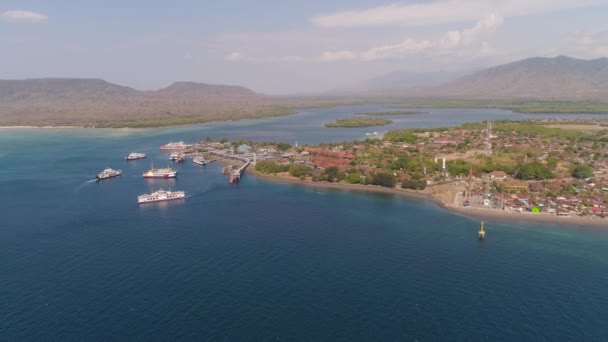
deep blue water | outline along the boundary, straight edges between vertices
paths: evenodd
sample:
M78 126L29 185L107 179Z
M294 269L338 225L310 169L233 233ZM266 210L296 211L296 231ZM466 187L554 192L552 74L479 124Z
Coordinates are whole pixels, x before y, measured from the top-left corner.
M366 132L323 128L321 123L371 108L342 107L335 109L309 110L298 116L185 127L142 130L0 130L0 320L0 341L160 341L175 340L392 341L473 340L504 341L607 340L608 328L608 229L515 222L487 222L488 238L480 243L476 238L479 221L442 210L431 203L386 195L312 189L292 185L274 184L245 175L240 185L231 186L220 172L220 165L197 166L190 162L175 166L180 172L177 180L143 180L141 174L153 160L158 167L169 159L157 147L169 140L196 140L206 137L219 137L310 142L353 139ZM396 123L397 127L454 124L484 118L484 111L438 110L432 114ZM190 196L184 201L137 206L135 196L161 187L183 190ZM124 169L122 178L92 183L95 174L107 166ZM129 151L146 151L149 159L128 163L121 159ZM494 118L514 116L511 112L489 111Z

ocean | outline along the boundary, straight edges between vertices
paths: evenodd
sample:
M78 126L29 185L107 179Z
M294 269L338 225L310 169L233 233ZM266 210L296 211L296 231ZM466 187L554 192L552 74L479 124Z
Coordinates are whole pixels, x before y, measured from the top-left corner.
M446 211L431 202L383 194L313 189L295 185L277 184L245 174L240 184L231 186L217 163L201 167L190 162L172 166L180 171L176 180L145 180L140 176L152 163L159 167L169 164L167 153L157 148L170 140L196 141L207 137L311 143L364 138L365 129L329 129L321 125L356 111L382 110L373 106L352 106L327 109L306 109L296 116L154 129L0 129L0 215L0 341L263 341L272 340L295 341L485 341L604 341L608 335L608 229L523 222L486 222L487 240L477 241L478 220ZM431 109L431 114L402 117L388 128L451 125L488 118L528 118L524 115L498 110ZM186 191L188 197L182 201L138 206L136 196L161 188ZM97 183L93 176L107 166L124 170L123 176ZM149 158L127 163L123 157L131 151L148 152Z

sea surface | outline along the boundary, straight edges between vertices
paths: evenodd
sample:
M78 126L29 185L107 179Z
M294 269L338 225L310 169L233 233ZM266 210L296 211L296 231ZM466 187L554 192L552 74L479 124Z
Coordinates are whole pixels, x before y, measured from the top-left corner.
M221 164L199 166L189 162L172 166L180 171L176 180L143 180L141 174L151 165L168 166L168 155L157 148L170 140L196 141L207 137L311 143L365 138L366 129L325 128L322 124L359 111L386 110L378 106L352 106L327 109L309 109L287 117L154 129L0 129L0 341L494 341L607 341L608 333L608 229L520 222L486 222L487 238L482 243L475 238L480 221L443 210L431 202L343 190L316 190L296 185L274 184L245 174L239 185L231 185L220 172ZM487 119L523 119L529 116L498 110L432 109L430 115L391 117L396 122L382 130L404 127L444 126ZM136 196L162 188L187 191L186 200L138 206ZM123 177L97 182L93 176L107 166L123 169ZM123 156L132 151L148 152L149 158L127 163Z

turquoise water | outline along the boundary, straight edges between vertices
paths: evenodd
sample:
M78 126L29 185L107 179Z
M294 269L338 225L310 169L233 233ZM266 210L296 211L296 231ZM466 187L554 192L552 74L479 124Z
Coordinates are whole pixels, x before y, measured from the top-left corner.
M143 180L140 175L154 161L159 167L169 160L157 147L170 140L196 140L207 136L267 140L315 142L330 136L334 140L354 139L360 132L324 129L317 125L353 111L353 107L317 110L294 117L150 130L0 130L0 214L0 337L1 341L222 340L367 340L469 340L508 341L605 340L608 333L608 229L514 222L487 222L488 238L480 243L476 238L479 221L442 210L432 203L387 195L313 189L292 185L274 184L245 175L240 185L232 186L220 172L220 165L198 166L190 162L174 166L181 172L176 180ZM187 200L138 207L135 196L161 187L187 191ZM124 169L123 177L100 182L90 181L105 166ZM423 125L452 118L452 112L426 115L428 123L406 122L397 125ZM127 152L147 151L149 159L128 163L121 159ZM459 120L474 121L461 112Z

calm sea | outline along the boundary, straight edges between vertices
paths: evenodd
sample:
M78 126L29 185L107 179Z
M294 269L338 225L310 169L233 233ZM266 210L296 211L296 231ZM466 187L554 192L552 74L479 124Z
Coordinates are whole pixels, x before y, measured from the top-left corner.
M515 222L487 222L487 239L480 243L476 238L479 221L442 210L431 203L386 195L312 189L293 185L274 184L245 175L240 185L230 185L217 164L200 167L190 162L173 166L180 171L177 180L145 180L140 177L153 160L155 166L167 166L168 156L157 148L170 140L195 140L221 137L308 143L364 138L365 129L328 129L321 124L357 111L383 110L373 106L307 110L296 116L185 127L139 130L0 130L0 341L166 341L181 340L240 341L265 340L302 341L428 341L443 340L474 341L605 341L608 337L608 229ZM526 118L504 110L431 110L431 114L398 118L396 123L386 128L450 125L483 119ZM136 195L161 188L186 191L189 197L184 201L137 206ZM124 169L123 177L99 182L93 181L95 174L107 166ZM128 163L122 159L130 151L146 151L150 158Z

